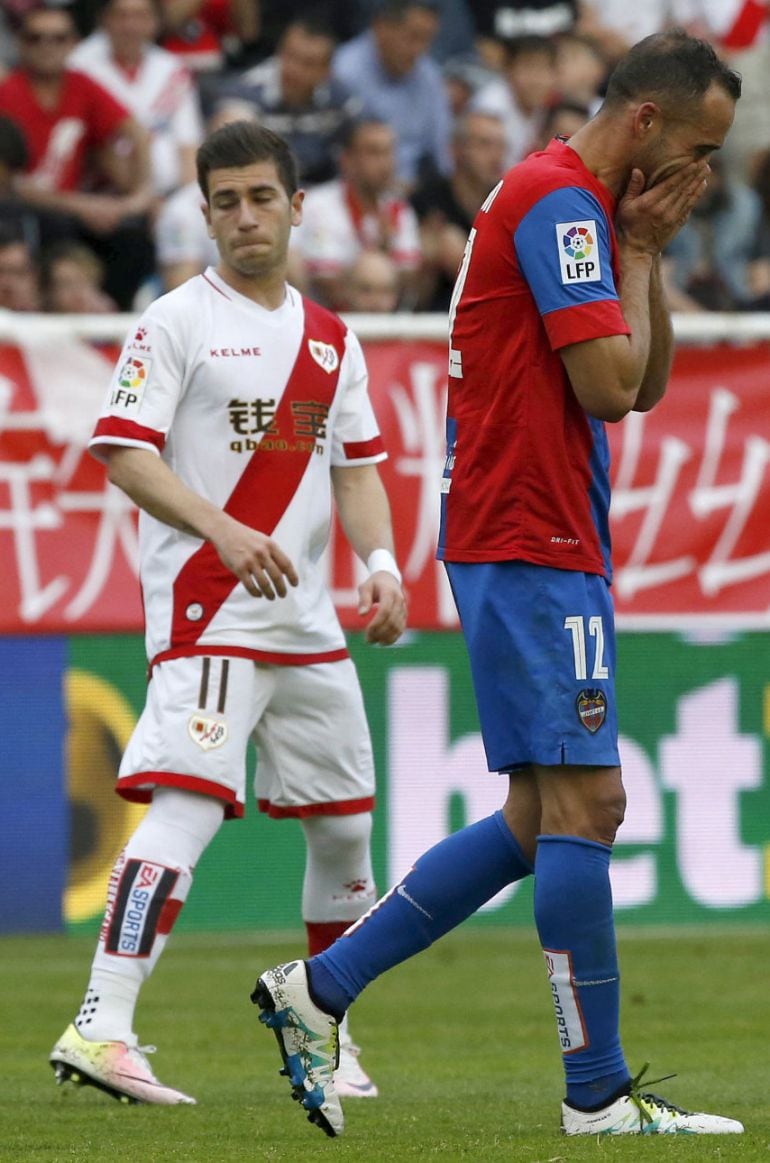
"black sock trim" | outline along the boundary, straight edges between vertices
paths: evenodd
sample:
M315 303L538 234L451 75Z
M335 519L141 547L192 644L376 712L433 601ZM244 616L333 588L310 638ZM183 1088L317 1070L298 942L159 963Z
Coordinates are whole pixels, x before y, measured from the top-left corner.
M598 1104L588 1106L580 1105L570 1102L565 1098L564 1103L572 1109L580 1111L584 1113L595 1113L611 1105L620 1098L629 1094L631 1090L631 1079L629 1078L626 1082L608 1097Z
M345 1011L340 1012L329 1009L326 1005L321 1004L313 988L311 971L308 961L305 962L306 969L308 992L311 999L318 1009L332 1018L338 1023L342 1021L345 1015Z

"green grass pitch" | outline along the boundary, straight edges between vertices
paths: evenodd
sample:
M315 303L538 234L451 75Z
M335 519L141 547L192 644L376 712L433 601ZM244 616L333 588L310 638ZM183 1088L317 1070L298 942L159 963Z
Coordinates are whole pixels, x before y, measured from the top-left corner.
M351 1012L353 1035L366 1048L362 1060L381 1088L379 1100L346 1102L346 1135L330 1141L306 1121L278 1073L279 1059L273 1036L260 1026L248 995L261 968L302 952L302 940L239 934L178 934L143 994L136 1026L140 1039L160 1046L152 1061L158 1077L198 1097L198 1107L124 1107L91 1088L56 1088L46 1054L80 1002L91 954L92 939L65 936L0 938L2 1093L0 1100L0 1159L26 1163L206 1161L382 1161L430 1159L517 1163L566 1163L573 1160L767 1160L770 1147L767 990L770 934L727 928L659 935L620 930L624 993L623 1035L632 1070L650 1059L652 1078L675 1071L678 1077L653 1088L690 1109L706 1109L740 1118L748 1130L743 1137L567 1139L560 1135L561 1066L541 956L531 933L469 926L373 985Z

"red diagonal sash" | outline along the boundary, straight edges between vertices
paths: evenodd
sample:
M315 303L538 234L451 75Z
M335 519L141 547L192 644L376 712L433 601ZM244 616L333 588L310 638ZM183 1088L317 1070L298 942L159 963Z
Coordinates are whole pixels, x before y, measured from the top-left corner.
M322 369L310 353L309 340L318 340L334 346L341 364L344 351L345 327L341 320L305 298L304 303L304 330L297 357L275 414L273 425L277 432L276 439L285 438L290 447L281 451L264 450L259 445L250 458L224 508L232 517L268 535L272 534L298 488L313 452L307 449L308 441L302 440L302 450L291 447L295 443L291 405L305 399L331 405L338 384L340 366L330 373ZM171 647L191 646L196 643L219 609L239 583L238 579L225 567L211 543L204 543L185 563L174 583ZM186 614L190 607L203 612L193 620Z

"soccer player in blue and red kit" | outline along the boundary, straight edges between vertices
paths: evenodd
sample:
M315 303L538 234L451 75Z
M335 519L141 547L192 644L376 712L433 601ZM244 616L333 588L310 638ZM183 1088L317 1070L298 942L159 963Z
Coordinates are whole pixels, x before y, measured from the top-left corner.
M615 654L609 534L609 461L605 424L653 407L665 392L672 356L672 329L660 282L659 254L684 223L707 183L709 154L720 147L732 123L741 82L707 44L678 31L654 35L636 45L613 72L602 109L567 142L558 139L511 170L483 203L468 240L451 303L447 446L439 552L447 568L469 653L488 767L508 775L509 791L502 811L449 837L421 857L402 883L320 956L267 970L253 994L278 1039L295 1095L329 1135L342 1131L342 1111L331 1081L336 1022L369 981L447 932L508 884L535 873L534 913L552 993L566 1077L561 1123L565 1134L740 1133L742 1124L720 1116L689 1113L641 1089L626 1065L619 1037L619 977L609 873L610 851L626 806L618 750L614 680Z

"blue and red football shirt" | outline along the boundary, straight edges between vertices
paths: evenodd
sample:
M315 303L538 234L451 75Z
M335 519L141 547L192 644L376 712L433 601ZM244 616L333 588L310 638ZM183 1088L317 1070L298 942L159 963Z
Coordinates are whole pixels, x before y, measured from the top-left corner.
M543 152L532 155L511 170L485 201L471 231L450 307L450 356L447 416L447 458L442 485L442 511L438 558L456 562L518 561L611 576L609 525L609 451L603 422L590 418L576 399L558 352L569 344L629 332L618 298L618 255L613 223L616 202L609 189L587 170L576 151L557 139Z

